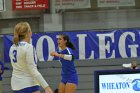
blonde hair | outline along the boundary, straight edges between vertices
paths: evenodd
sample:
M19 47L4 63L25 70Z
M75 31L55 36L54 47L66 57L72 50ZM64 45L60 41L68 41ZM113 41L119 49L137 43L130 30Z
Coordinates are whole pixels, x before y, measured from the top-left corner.
M28 22L21 22L17 24L16 25L14 29L14 34L13 43L16 45L18 45L18 42L24 39L25 39L26 36L29 31L31 31L31 30L30 26Z

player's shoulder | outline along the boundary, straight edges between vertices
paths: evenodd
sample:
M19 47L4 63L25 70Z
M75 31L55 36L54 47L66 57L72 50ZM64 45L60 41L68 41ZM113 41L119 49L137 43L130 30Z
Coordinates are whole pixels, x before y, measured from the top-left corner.
M27 49L30 48L30 49L33 48L33 45L29 43L25 42L19 42L18 45L13 44L10 49L10 50L15 49L19 47Z
M18 43L18 46L21 47L32 47L32 44L29 43L24 41L22 41Z
M69 51L73 51L71 48L67 47L66 46L66 50Z
M67 47L66 50L68 53L69 54L73 54L73 50L71 48Z
M33 47L33 45L29 43L26 42L26 46L29 47Z
M31 49L33 49L33 45L29 43L26 43L25 48L29 51Z
M17 47L14 43L10 48L11 49L15 49Z

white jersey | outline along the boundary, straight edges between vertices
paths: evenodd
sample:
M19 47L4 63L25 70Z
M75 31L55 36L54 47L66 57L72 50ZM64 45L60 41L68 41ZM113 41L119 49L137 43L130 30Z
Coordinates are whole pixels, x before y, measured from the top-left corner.
M37 67L37 58L36 53L32 45L26 42L22 42L24 41L18 43L18 46L13 45L11 46L9 54L12 66L13 66L13 71L11 81L12 90L19 90L24 88L33 86L38 85L40 85L41 84L44 88L48 86L47 84L40 73L38 72ZM42 79L39 78L41 77ZM45 83L44 85L42 84Z

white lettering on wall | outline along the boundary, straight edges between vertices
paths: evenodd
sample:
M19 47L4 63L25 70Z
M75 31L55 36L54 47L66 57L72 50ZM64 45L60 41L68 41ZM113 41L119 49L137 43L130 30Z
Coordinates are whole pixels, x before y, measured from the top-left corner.
M41 60L39 61L45 61L43 54L44 50L43 52L43 43L44 39L46 39L48 43L48 60L51 60L49 61L53 60L53 57L51 56L50 55L51 52L54 51L55 51L55 46L54 42L51 37L50 37L46 35L45 35L43 36L42 36L38 39L36 47L37 54L39 59ZM47 48L46 51L47 53Z
M129 34L132 38L132 41L135 41L135 34L131 32L127 32L123 33L120 37L119 42L119 49L120 55L124 58L128 57L128 56L126 52L125 45L126 47L125 40L126 42L126 38ZM131 57L137 57L137 51L138 45L128 45L128 46L130 49L131 53Z
M112 43L114 43L114 31L113 33L107 34L97 34L97 35L99 38L99 56L100 54L99 58L104 59L102 58L106 58L106 51L109 51L107 52L113 54L109 57L111 58L115 58L115 50L110 51L112 50L110 50L111 45L110 47L111 43L112 40ZM105 43L106 37L107 37L111 38L111 41L109 41L108 40L106 45Z
M87 34L77 34L77 36L79 39L79 59L85 59L85 39L87 36Z
M102 59L111 58L115 58L115 52L116 50L114 46L118 46L119 53L122 58L127 58L128 56L127 52L128 53L129 53L130 57L136 57L138 56L137 52L138 44L130 43L132 44L126 45L126 36L127 38L128 34L131 38L129 39L133 42L134 42L136 38L135 33L131 32L128 32L122 33L119 39L120 40L116 40L119 42L115 42L114 33L113 31L112 33L102 34L97 34L99 40L97 41L96 42L97 45L99 42L98 48L99 46L99 50L92 50L91 49L90 54L87 59L86 56L87 58L86 48L88 48L88 46L86 46L86 38L88 38L88 35L86 34L77 34L76 36L78 39L79 58L80 60L89 59L95 59L94 57L96 53L99 53L99 57L97 58ZM36 46L36 49L39 60L41 61L53 60L54 57L50 56L50 53L53 51L55 51L55 45L53 40L54 39L46 35L42 36L38 39ZM46 52L42 50L44 49L42 48L47 46L43 46L43 41L46 40L47 40L48 44L48 49L45 49L43 50L47 50L45 51L48 52L47 57L48 59L46 60L44 57L43 52ZM126 46L127 46L128 49L126 49ZM56 38L58 38L57 36L56 34ZM129 50L130 52L128 52ZM32 43L32 40L31 41Z

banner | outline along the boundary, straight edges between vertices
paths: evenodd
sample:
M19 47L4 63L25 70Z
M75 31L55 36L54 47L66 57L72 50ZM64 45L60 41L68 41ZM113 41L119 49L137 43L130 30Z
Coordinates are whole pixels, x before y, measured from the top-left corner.
M140 83L140 69L135 70L131 70L125 69L127 70L121 69L123 70L102 70L94 71L94 93L140 93L140 87L138 87Z
M119 58L124 58L139 57L140 55L140 34L140 30L138 29L126 29L124 30L101 31L94 31L90 30L86 31L76 31L64 32L60 32L46 33L48 32L33 34L32 37L32 42L31 42L36 49L39 60L42 61L55 60L55 58L51 56L50 55L51 52L56 50L58 48L57 43L57 35L60 34L64 33L68 35L70 38L73 44L75 45L76 49L74 52L75 59L81 60L88 59L100 59ZM5 35L4 38L4 58L5 62L9 62L10 61L9 56L9 50L12 44L12 40L13 36L11 35Z
M48 0L12 0L12 6L13 10L33 10L44 9L48 9Z
M86 8L90 8L91 7L90 2L90 0L55 0L55 8L58 9L73 9Z
M98 2L97 6L100 7L112 7L125 6L135 6L135 0L96 0L98 1L97 4Z
M0 12L5 10L4 9L5 5L4 7L5 3L4 0L0 0Z

